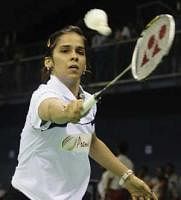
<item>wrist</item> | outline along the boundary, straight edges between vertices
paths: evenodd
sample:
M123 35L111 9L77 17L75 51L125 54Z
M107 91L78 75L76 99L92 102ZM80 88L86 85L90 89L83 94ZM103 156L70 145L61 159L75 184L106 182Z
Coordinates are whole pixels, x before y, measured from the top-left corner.
M122 187L126 181L130 176L134 174L132 170L128 169L130 170L126 170L128 171L123 174L123 175L120 179L119 183Z

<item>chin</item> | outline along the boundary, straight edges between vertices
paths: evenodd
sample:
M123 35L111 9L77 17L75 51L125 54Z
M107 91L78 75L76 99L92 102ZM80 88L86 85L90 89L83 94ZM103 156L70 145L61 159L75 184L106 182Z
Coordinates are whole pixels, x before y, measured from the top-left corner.
M81 75L79 74L77 74L73 73L75 74L70 74L68 77L73 80L80 80L81 79Z
M77 84L75 83L80 82L81 76L75 75L71 75L66 78L67 79L67 83L68 82L71 84Z

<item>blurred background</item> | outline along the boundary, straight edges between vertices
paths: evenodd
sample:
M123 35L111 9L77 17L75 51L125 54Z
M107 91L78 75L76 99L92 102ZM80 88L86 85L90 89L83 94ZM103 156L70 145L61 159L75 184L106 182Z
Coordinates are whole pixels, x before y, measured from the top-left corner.
M174 42L169 54L146 81L136 82L129 71L116 86L107 91L103 98L98 104L98 110L96 120L96 129L97 134L110 148L116 154L118 154L118 147L123 139L129 146L129 151L127 154L134 164L135 173L142 178L149 177L149 184L153 187L153 179L158 177L156 172L158 168L163 169L162 179L157 182L159 185L171 184L169 191L170 195L167 199L163 196L162 200L179 200L181 195L181 158L180 156L181 134L181 57L180 53L181 47L181 0L147 1L140 0L134 1L128 0L125 2L109 0L76 0L57 0L45 1L35 0L17 1L5 0L1 6L0 19L0 117L0 197L4 194L8 188L17 162L20 134L24 124L30 98L33 91L40 83L40 75L42 59L49 34L70 24L77 25L83 29L88 39L89 44L90 68L91 73L88 74L83 81L83 85L90 93L94 93L100 89L110 80L129 65L137 38L147 22L157 15L167 13L174 16L176 23L176 33ZM113 31L111 35L107 37L102 36L95 32L87 29L84 25L83 18L86 12L92 8L97 8L105 10L108 15L108 22ZM91 179L85 199L100 199L100 195L96 185L100 182L104 170L93 161L91 159L92 169Z

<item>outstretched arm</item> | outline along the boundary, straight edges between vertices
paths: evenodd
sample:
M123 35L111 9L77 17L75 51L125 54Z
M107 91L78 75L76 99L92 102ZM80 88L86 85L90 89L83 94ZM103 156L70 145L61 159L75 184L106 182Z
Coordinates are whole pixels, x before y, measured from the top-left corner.
M90 157L93 159L102 166L108 170L112 171L115 174L121 177L126 171L127 173L128 168L120 162L120 161L110 150L100 139L99 140L95 134L94 134L92 138L92 141L90 151Z
M81 116L81 112L83 108L82 103L83 105L83 101L81 100L74 100L67 104L59 99L57 98L48 98L46 99L40 103L38 110L39 115L42 120L47 121L51 121L55 123L60 124L70 122L76 122L80 120Z
M143 181L135 176L135 175L131 173L129 175L129 170L109 149L101 140L97 138L95 134L94 134L92 138L92 140L90 150L90 155L92 159L93 159L102 166L108 170L112 171L112 172L118 176L120 176L120 179L123 180L123 185L130 193L133 199L134 200L147 198L147 199L151 198L155 200L157 200L157 197ZM128 172L128 177L127 175Z

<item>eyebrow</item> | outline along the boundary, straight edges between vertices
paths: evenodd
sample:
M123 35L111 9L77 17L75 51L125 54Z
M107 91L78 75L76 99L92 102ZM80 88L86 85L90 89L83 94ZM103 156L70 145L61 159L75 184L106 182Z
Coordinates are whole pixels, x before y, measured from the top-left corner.
M71 47L71 45L60 45L60 48L67 48ZM78 46L75 48L84 49L86 48L83 46Z

